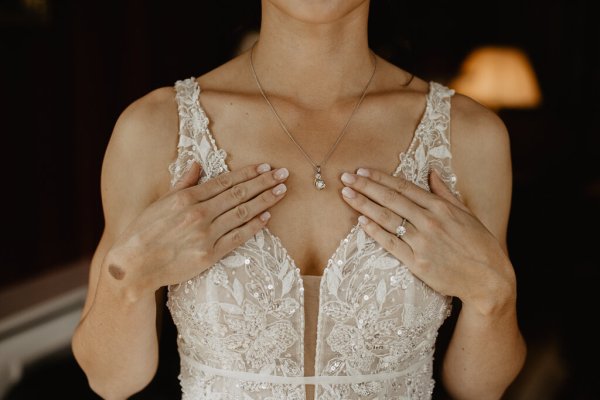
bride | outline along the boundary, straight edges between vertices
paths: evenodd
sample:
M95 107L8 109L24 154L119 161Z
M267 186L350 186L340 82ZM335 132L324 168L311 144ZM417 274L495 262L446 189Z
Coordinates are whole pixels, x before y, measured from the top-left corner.
M430 399L433 391L433 350L438 329L451 310L452 296L463 302L447 353L441 358L443 387L456 399L499 399L523 365L526 349L516 319L516 278L505 246L512 180L508 133L496 114L437 82L427 82L377 56L369 49L367 31L370 0L263 0L259 39L251 48L204 75L178 80L173 86L156 89L131 104L118 119L104 157L101 184L106 226L92 261L86 302L72 342L73 351L93 390L106 399L124 399L143 389L153 379L158 363L158 312L166 300L178 330L183 399Z

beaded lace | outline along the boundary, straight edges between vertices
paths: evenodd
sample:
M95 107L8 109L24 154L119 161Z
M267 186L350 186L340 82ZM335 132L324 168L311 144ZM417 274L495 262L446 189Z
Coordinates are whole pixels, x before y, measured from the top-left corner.
M434 291L411 273L399 260L368 236L357 222L327 262L320 285L315 364L315 376L304 376L304 328L303 283L299 270L278 237L265 227L198 276L185 282L169 286L167 303L178 331L178 348L181 359L180 380L184 399L295 400L305 399L305 384L315 385L315 400L349 399L430 399L434 385L432 377L433 350L438 330L450 311L451 299ZM427 177L429 168L436 169L454 194L461 197L456 188L456 177L452 170L449 138L450 100L455 91L431 81L425 110L408 149L399 155L400 162L393 175L400 175L429 191ZM179 133L178 156L169 166L173 186L194 161L203 165L201 184L230 169L225 161L227 153L217 147L209 128L209 120L199 102L200 87L193 77L174 83L179 113Z

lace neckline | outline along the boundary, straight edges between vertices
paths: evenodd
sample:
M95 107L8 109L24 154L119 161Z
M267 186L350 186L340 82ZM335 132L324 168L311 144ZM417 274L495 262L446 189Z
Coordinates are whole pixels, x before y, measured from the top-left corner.
M426 103L417 127L414 131L410 142L406 150L398 154L400 160L395 169L391 174L394 176L398 176L407 157L414 152L414 148L421 133L425 126L427 116L431 113L432 104L432 100L434 93L434 83L429 81L429 87L426 96ZM200 98L202 90L196 78L192 78L197 94L195 104L200 114L206 121L204 132L207 136L214 152L217 152L221 150L212 134L210 127L210 119L206 113L201 103ZM357 232L359 230L363 231L358 220L349 230L347 234L340 240L339 244L328 259L321 275L311 275L321 278L321 283L325 282L323 278L336 256ZM286 247L282 242L279 236L270 231L265 225L262 229L269 235L287 260L294 269L301 271L293 257L291 257ZM228 172L230 169L224 157L219 157L218 162L222 171ZM298 274L301 286L303 282L303 274Z

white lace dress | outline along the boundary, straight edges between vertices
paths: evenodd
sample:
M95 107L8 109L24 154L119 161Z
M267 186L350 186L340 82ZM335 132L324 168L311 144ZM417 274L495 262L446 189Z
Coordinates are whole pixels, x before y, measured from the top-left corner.
M328 262L320 281L314 369L314 376L305 376L304 357L305 319L303 277L279 239L265 227L245 243L228 254L204 272L188 281L169 286L167 303L178 331L178 348L181 360L180 380L184 400L258 400L305 400L307 385L314 385L315 400L350 399L430 399L433 389L432 369L434 346L438 330L450 311L451 299L434 291L413 275L400 261L367 235L357 223L343 239ZM461 197L455 188L456 178L452 170L449 137L450 101L453 91L435 82L431 82L424 113L407 151L399 154L399 164L393 174L401 175L429 191L427 177L429 168L436 169L455 195ZM173 185L194 161L203 165L201 184L228 170L225 150L218 148L209 128L209 121L198 100L201 89L194 77L176 82L175 87L180 119L178 156L169 167Z

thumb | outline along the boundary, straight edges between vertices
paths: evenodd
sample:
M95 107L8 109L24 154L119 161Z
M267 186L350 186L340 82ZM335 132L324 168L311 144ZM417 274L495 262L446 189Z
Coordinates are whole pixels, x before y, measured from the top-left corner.
M177 191L192 186L197 185L200 178L202 169L202 165L198 162L194 161L185 173L181 177L172 188L171 192Z
M447 200L454 205L466 211L468 210L465 205L456 197L454 195L443 180L440 175L435 169L431 169L429 176L430 187L432 192Z

